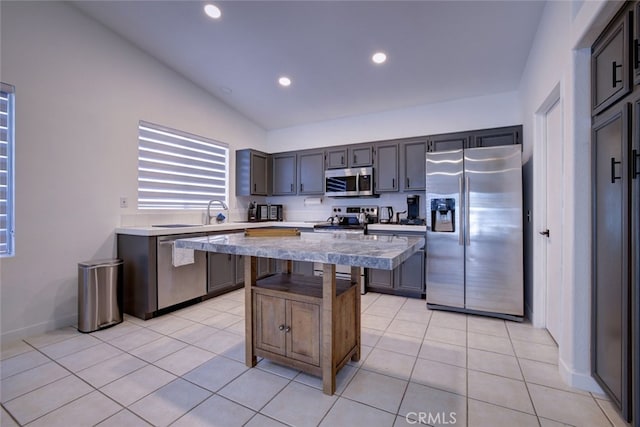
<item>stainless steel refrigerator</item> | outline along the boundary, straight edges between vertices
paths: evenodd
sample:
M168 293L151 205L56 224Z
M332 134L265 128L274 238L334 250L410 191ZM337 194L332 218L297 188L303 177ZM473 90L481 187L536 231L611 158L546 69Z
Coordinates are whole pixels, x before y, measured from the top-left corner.
M426 204L427 222L426 247L427 253L426 282L426 298L428 307L487 314L494 316L519 319L524 315L523 268L522 188L522 175L521 144L496 147L490 147L427 153L426 160Z

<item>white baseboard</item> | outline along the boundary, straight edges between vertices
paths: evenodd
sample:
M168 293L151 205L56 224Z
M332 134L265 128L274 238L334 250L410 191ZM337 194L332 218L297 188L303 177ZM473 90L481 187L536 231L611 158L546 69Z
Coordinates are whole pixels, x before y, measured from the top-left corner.
M586 391L602 395L604 395L604 392L592 376L590 372L586 373L573 371L564 363L562 359L559 359L559 368L560 374L564 382L570 386L576 388Z
M70 315L33 325L28 326L10 331L3 331L0 336L0 342L3 346L26 338L36 336L53 330L75 325L77 322L77 314Z

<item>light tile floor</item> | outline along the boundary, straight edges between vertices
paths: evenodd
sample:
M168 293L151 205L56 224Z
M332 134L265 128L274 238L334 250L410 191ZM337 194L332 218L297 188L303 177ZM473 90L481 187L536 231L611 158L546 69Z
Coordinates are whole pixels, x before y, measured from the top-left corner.
M362 360L348 363L338 374L336 395L330 397L321 393L321 379L262 359L256 369L247 369L244 362L243 290L233 292L146 322L128 315L121 325L84 335L71 326L2 347L0 362L0 427L19 425L40 426L260 426L394 426L422 424L456 426L625 426L608 398L568 387L558 375L558 348L545 330L535 329L528 324L426 309L425 301L371 293L362 296Z

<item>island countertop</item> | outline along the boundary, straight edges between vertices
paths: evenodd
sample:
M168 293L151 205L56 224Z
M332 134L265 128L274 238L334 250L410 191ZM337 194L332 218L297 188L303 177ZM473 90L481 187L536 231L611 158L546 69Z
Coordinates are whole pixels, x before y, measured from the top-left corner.
M246 237L242 234L224 234L175 240L176 247L215 252L299 261L306 261L389 270L396 268L424 246L424 238L415 236L368 235L337 233L303 233L298 236L268 237Z

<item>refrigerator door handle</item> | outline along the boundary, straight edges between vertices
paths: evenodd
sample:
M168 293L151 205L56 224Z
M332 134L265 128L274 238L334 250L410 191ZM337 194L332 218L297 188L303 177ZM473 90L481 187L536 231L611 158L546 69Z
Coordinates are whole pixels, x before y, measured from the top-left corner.
M466 213L465 218L465 225L466 245L470 247L471 241L470 234L471 236L470 227L470 180L469 176L466 176L465 195L465 209Z
M459 189L459 202L458 202L462 207L463 193L463 179L461 175L458 179ZM459 245L462 246L464 245L464 228L462 227L458 227L459 239ZM461 215L464 212L460 211ZM458 207L459 211L460 207Z

